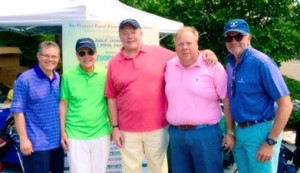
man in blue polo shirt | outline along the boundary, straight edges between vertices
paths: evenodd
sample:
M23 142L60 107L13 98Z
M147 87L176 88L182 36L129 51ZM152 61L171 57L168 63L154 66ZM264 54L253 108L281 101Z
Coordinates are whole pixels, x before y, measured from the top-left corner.
M51 41L45 41L40 44L37 54L38 65L31 69L22 73L15 82L14 87L14 92L12 101L11 110L14 114L17 131L20 138L20 149L22 154L25 172L26 173L49 173L50 170L53 173L63 173L64 167L64 153L60 143L60 133L59 110L59 85L60 77L58 73L54 71L60 59L60 50L58 45Z
M278 68L272 59L265 54L255 49L250 45L252 36L247 22L241 19L232 19L224 26L224 35L227 49L230 53L227 57L227 64L226 68L228 75L228 92L230 100L230 107L233 120L236 122L236 143L234 149L234 155L237 166L240 173L272 173L277 172L278 157L281 143L281 133L289 118L292 108L288 89Z

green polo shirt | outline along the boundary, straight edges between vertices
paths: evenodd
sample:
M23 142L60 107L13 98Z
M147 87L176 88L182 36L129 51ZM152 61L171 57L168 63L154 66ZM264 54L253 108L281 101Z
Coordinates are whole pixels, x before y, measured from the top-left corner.
M66 116L66 122L65 129L68 137L76 139L89 139L101 137L109 134L111 130L108 117L107 104L106 99L104 95L104 90L106 78L106 69L95 66L92 74L88 74L81 69L79 65L64 72L62 76L61 87L61 100L65 100L68 101L68 104Z

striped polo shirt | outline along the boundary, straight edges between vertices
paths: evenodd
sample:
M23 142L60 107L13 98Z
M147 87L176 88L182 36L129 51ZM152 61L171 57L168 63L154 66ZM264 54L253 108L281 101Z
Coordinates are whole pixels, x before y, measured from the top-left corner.
M34 151L43 151L52 149L60 147L60 134L59 111L59 84L60 78L58 73L54 71L54 78L51 80L45 75L37 64L34 68L22 73L21 76L19 76L14 85L14 90L13 99L11 107L11 112L23 113L25 118L26 127L27 135L33 146Z

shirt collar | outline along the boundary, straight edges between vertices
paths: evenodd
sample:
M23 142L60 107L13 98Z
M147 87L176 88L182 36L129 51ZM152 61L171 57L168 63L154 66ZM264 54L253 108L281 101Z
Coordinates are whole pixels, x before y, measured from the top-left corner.
M46 78L51 81L53 81L57 79L58 78L57 74L53 71L53 78L50 80L47 75L43 72L39 65L38 64L34 66L34 70L37 76L41 79Z
M250 51L251 48L252 50L252 46L250 45L248 46L244 49L244 50L238 63L236 66L237 66L242 63L244 62L247 57L247 56ZM229 63L234 67L236 63L236 59L235 59L233 54L229 54L226 59L227 59L228 64Z
M83 70L80 66L80 64L78 64L77 69L80 73L89 75L90 76L91 76L96 73L99 73L99 69L95 64L94 67L93 72L90 74L89 74Z
M124 48L123 46L120 50L119 62L120 61L122 61L126 59L133 59L129 57L125 54L124 50ZM143 53L147 53L148 51L147 47L145 45L141 45L140 50L139 48L138 53L136 57L137 58L139 54Z
M188 69L196 67L201 67L203 64L203 60L201 52L198 52L198 57L196 62L187 68ZM175 64L177 66L183 68L185 68L181 63L178 57L177 58Z

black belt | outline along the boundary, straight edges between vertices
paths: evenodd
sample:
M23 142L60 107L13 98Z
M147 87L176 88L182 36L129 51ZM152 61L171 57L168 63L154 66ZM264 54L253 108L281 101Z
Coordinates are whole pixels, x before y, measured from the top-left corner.
M246 127L250 126L264 122L270 121L274 119L274 117L270 117L265 119L252 121L245 122L239 123L241 122L237 122L237 125L240 127Z

